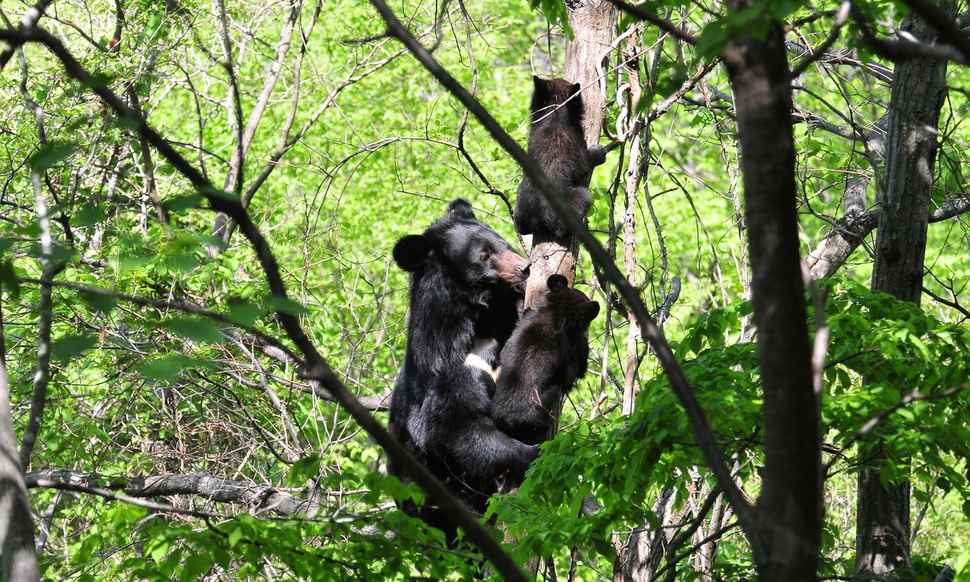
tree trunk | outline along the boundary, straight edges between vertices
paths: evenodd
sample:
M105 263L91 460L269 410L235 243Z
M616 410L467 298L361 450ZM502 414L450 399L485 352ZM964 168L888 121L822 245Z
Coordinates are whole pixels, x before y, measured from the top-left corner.
M764 398L764 465L761 493L757 503L758 527L750 539L760 579L786 582L815 581L821 529L819 410L813 388L803 283L800 269L794 162L790 76L781 26L773 24L761 40L749 36L729 43L723 54L733 89L741 153L755 322ZM745 9L748 4L735 0L730 4L733 10Z
M886 190L880 205L881 210L875 246L876 252L871 286L873 290L887 292L902 300L920 303L930 199L937 146L937 127L946 92L946 61L911 59L896 64L892 88L886 169ZM858 474L856 565L861 574L883 575L909 563L910 547L909 481L885 485L881 482L879 465L884 455L878 443L860 452L867 461ZM936 34L929 25L911 15L901 27L924 42L935 42ZM947 0L942 7L952 14L954 4Z
M4 362L0 361L0 580L12 582L31 582L39 579L39 571L34 546L33 522L22 471L18 461L19 457L12 425L9 386Z
M606 57L613 38L615 25L615 8L605 0L567 0L566 4L574 37L566 46L565 78L572 82L581 84L584 109L584 135L588 146L598 144L605 116L605 78L601 86L599 80L600 64ZM530 253L530 274L527 282L524 302L526 308L534 307L538 298L545 289L548 277L553 274L564 275L571 287L574 283L578 247L574 240L568 247L539 237L533 237ZM552 412L554 421L550 429L550 438L558 429L558 420L562 405L561 401ZM527 567L534 575L538 571L538 558L532 557Z
M601 133L605 114L605 79L600 83L600 63L606 57L613 38L615 23L615 8L605 0L568 0L567 5L570 24L575 36L566 46L565 79L581 84L584 107L584 133L588 146L597 144ZM526 290L525 304L527 308L534 306L537 298L546 287L546 279L553 274L561 274L573 285L578 248L573 244L568 248L554 242L533 237L530 255L531 265Z

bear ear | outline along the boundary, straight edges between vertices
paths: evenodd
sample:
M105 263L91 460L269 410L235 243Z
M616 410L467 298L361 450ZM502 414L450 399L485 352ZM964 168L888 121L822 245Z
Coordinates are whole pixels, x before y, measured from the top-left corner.
M564 289L568 288L568 283L567 279L563 276L559 274L554 274L549 276L547 280L547 286L550 291L560 291Z
M570 96L575 95L581 92L582 87L580 83L575 83L571 85L570 90Z
M407 235L399 240L395 245L393 251L393 258L400 268L406 271L411 272L415 271L420 268L428 257L431 251L431 247L430 242L426 236L422 235Z
M548 81L537 76L533 76L533 82L534 86L533 95L531 103L531 108L534 114L539 108L545 107L549 99L548 94Z
M449 204L448 210L450 214L458 218L466 220L476 220L471 204L466 200L461 198L457 198Z

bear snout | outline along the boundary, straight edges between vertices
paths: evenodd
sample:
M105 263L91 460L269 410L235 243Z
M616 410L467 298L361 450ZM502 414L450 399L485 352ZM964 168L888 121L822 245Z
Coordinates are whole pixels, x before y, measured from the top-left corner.
M530 264L528 260L509 250L507 250L495 256L494 260L495 262L494 267L499 278L504 281L513 285L524 282L528 277Z

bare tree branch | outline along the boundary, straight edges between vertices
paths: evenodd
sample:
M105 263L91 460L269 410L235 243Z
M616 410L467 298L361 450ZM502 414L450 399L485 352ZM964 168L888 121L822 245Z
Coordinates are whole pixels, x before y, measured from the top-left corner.
M23 472L19 462L15 436L12 424L9 385L5 364L0 360L0 579L5 580L29 582L38 581L40 577L36 554L31 510L23 477Z
M835 23L830 33L822 43L794 67L790 75L794 79L801 75L811 64L822 58L835 42L838 38L841 31L849 16L851 5L850 0L845 0L838 11Z
M242 164L243 160L249 149L269 102L270 97L278 81L285 58L289 51L294 31L301 12L303 4L302 0L290 0L289 13L280 35L275 52L275 57L268 67L263 86L240 137L241 143L232 160L233 164L237 163ZM223 244L228 244L228 218L224 215L218 214L215 219L213 227L214 236L223 237ZM285 131L288 132L293 120L289 118ZM224 42L228 42L228 36L223 34ZM242 174L238 173L238 177L241 183ZM313 23L317 22L315 13ZM300 56L301 63L304 52ZM236 155L241 156L238 161Z
M25 469L29 466L32 453L39 431L46 403L50 375L51 333L53 314L52 289L49 281L63 269L64 263L53 258L54 246L49 213L49 205L41 183L40 170L32 168L30 173L40 234L40 262L44 283L41 287L38 308L37 365L33 380L33 390L29 416L20 452L20 466ZM27 88L28 65L22 47L17 48L21 69L20 89L26 108L34 114L40 144L46 147L47 141L43 110L31 97Z
M49 6L53 3L53 0L41 0L36 4L28 9L22 18L20 30L29 30L33 28L44 14ZM10 43L0 54L0 72L4 69L6 65L12 57L21 44L15 43Z
M943 10L926 0L902 0L910 9L918 15L937 31L941 39L956 47L962 55L964 62L970 62L970 38L958 26L954 18Z
M44 488L95 493L108 491L113 495L120 491L129 498L153 498L177 495L191 495L203 497L207 500L222 503L236 503L246 505L253 514L271 513L283 516L311 516L320 507L317 502L298 498L278 488L266 485L256 485L251 482L225 479L206 474L166 475L126 477L109 477L92 473L84 473L67 470L51 469L26 473L25 478L26 488Z
M892 40L888 40L877 36L872 25L860 11L853 5L850 14L856 25L863 42L877 54L893 62L915 58L920 58L942 60L951 60L964 65L970 64L965 52L949 45L939 44L926 44L903 38Z
M842 218L835 225L831 233L817 245L815 249L806 257L813 278L818 279L830 276L835 273L861 243L878 225L880 213L878 209L858 216L850 215ZM970 193L959 193L946 199L940 206L929 214L928 223L934 223L944 221L970 211Z

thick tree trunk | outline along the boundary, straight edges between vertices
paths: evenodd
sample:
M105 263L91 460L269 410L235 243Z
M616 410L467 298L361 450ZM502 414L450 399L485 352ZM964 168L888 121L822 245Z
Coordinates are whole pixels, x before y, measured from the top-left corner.
M803 283L800 269L792 127L790 75L781 27L774 24L761 41L751 37L729 43L723 54L734 93L741 153L752 278L752 295L764 399L764 444L765 460L761 494L757 503L758 529L752 543L760 580L794 582L815 580L821 528L819 409L813 388ZM736 0L730 6L737 11L748 5Z
M605 114L605 78L602 85L599 80L599 66L612 42L615 24L615 8L604 0L568 0L567 5L570 23L575 37L566 46L565 79L581 84L584 107L584 131L587 144L594 145L598 143ZM567 248L555 242L534 238L532 242L530 276L527 283L525 305L531 308L545 287L548 276L558 273L566 277L571 287L574 279L577 249L574 244Z
M34 546L33 522L22 471L18 461L19 457L12 425L9 386L4 362L0 360L0 580L14 582L31 582L39 579L39 571Z
M570 23L575 37L566 45L565 79L581 85L584 104L584 132L589 145L597 145L602 128L605 113L606 97L606 78L600 78L601 70L600 64L606 57L614 37L615 21L615 8L604 0L566 0Z
M581 84L584 107L584 135L588 145L598 144L605 116L605 78L602 85L598 82L600 64L605 57L613 39L615 24L615 8L605 0L566 0L569 19L575 37L566 46L565 79ZM570 287L574 282L578 247L574 241L567 247L556 242L533 237L530 253L530 275L527 282L524 302L526 308L533 307L541 294L545 290L548 277L553 274L565 275ZM550 431L554 434L558 429L558 419L562 403L553 411L554 421ZM535 575L539 566L537 558L531 558L527 569Z
M920 303L930 198L937 145L937 127L946 92L946 62L912 59L898 63L895 69L890 105L890 120L886 166L886 192L881 201L872 284L872 290L887 292L902 300ZM881 481L878 465L884 457L878 444L861 452L867 462L858 475L856 562L859 573L882 575L909 564L910 540L909 481L885 485ZM933 42L937 35L927 24L910 16L902 27L924 42ZM943 8L953 14L953 4L947 0Z

